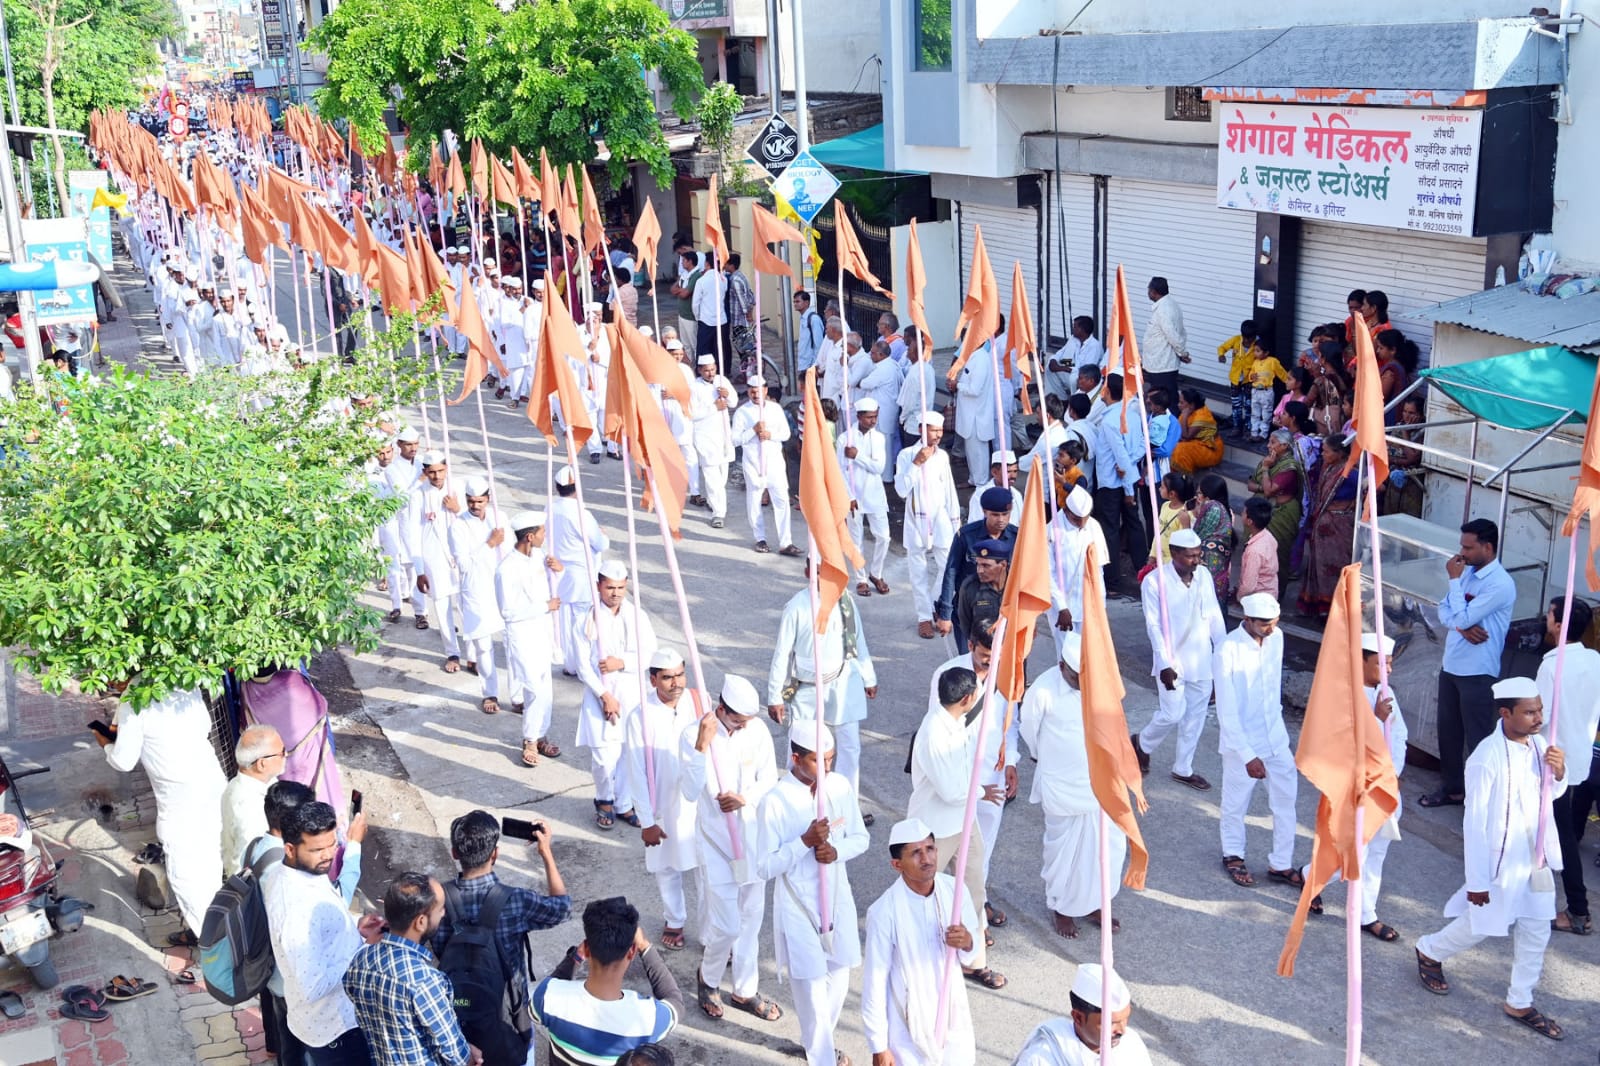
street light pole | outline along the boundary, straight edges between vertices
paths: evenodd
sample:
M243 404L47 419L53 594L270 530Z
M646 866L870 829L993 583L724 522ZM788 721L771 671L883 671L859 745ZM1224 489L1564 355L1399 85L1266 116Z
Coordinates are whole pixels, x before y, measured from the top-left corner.
M0 137L0 209L4 215L7 239L13 264L22 262L25 255L20 204L9 136ZM43 359L42 347L39 339L32 293L18 292L19 315L29 377L36 378ZM11 71L11 57L3 4L0 4L0 54L7 73Z

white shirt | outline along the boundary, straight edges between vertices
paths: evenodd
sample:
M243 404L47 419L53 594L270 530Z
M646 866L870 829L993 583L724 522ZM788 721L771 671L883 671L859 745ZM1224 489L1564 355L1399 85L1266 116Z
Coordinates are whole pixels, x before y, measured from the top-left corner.
M783 446L790 436L790 427L782 408L768 398L758 405L747 401L734 412L731 430L733 444L742 448L741 462L748 485L770 488L780 486L787 490L787 474ZM769 436L764 442L758 439L754 431L758 423L765 426Z
M860 384L860 394L854 398L870 397L878 401L879 407L879 427L887 427L889 432L897 432L900 418L899 409L899 397L903 375L900 365L891 357L870 364Z
M962 437L992 441L996 439L996 401L993 357L990 343L986 342L974 351L960 373L956 391L956 433Z
M720 270L707 270L696 283L692 296L692 305L695 319L699 324L711 326L721 326L727 322L726 306L722 295L726 292L726 281Z
M732 734L720 721L705 753L696 750L698 723L689 727L680 736L681 795L694 803L701 864L710 885L755 884L762 880L756 868L757 814L761 799L778 779L773 738L760 720L753 720ZM716 796L723 791L741 795L745 805L730 816L721 811ZM734 847L729 833L730 822L738 836L745 861L742 871L734 868Z
M1041 804L1045 814L1054 817L1088 814L1098 810L1099 805L1090 785L1081 692L1068 684L1058 665L1039 676L1027 690L1019 714L1021 737L1036 760L1029 802Z
M969 501L967 520L970 523L983 519L984 513L981 503L981 498L984 492L991 488L999 487L992 477L975 488ZM1017 490L1015 480L1009 488L1012 498L1012 524L1016 524L1020 519L1024 502L1022 494Z
M974 947L983 934L969 895L963 891L960 921L952 921L955 882L948 874L937 874L933 891L926 897L916 894L899 878L868 908L861 995L864 1034L872 1054L892 1050L897 1066L970 1066L976 1060L975 1037L964 981L952 981L948 1004L949 1013L943 1048L935 1046L938 990L946 959L945 927L959 923L974 937ZM972 966L975 956L973 950L956 952L962 966Z
M267 833L269 829L264 806L268 788L277 778L263 781L241 771L227 783L222 795L221 811L223 832L221 841L222 867L224 876L230 876L241 868L244 852L251 840Z
M449 533L457 515L444 507L445 490L435 488L424 480L411 494L407 503L402 527L410 557L428 579L428 594L438 598L454 596L459 590L457 574L449 546Z
M1600 653L1580 644L1568 643L1562 667L1561 699L1556 723L1558 734L1552 742L1563 751L1566 761L1566 777L1569 782L1581 783L1587 780L1591 769L1596 732L1600 725ZM1536 684L1544 706L1548 738L1548 724L1554 699L1557 650L1552 648L1542 659L1536 675Z
M1217 720L1219 727L1219 753L1232 752L1246 762L1289 750L1289 737L1283 721L1281 700L1283 643L1282 630L1276 629L1260 643L1241 626L1227 634L1217 646L1213 666Z
M624 731L625 767L629 777L636 813L643 827L659 826L667 835L661 844L644 848L646 870L653 873L665 870L690 871L700 866L695 821L696 805L684 798L680 788L681 772L679 742L685 731L696 727L696 717L690 691L684 691L673 708L663 703L652 688L636 712L626 717Z
M1153 661L1152 675L1158 676L1164 668L1173 667L1181 680L1209 680L1212 676L1212 656L1214 648L1225 636L1225 625L1210 575L1197 566L1186 586L1171 562L1145 576L1141 586L1141 599L1147 634L1152 645ZM1168 602L1168 612L1173 644L1171 659L1164 641L1158 584L1163 578Z
M328 877L284 865L262 888L273 950L283 980L289 1030L311 1047L324 1047L358 1025L354 1009L342 984L351 961L363 944L355 919Z
M980 716L968 725L941 706L928 712L917 729L912 756L912 794L909 801L907 817L921 819L937 838L953 837L962 831L973 762L978 757Z
M778 971L802 980L825 977L829 969L853 967L861 963L857 911L845 864L865 853L870 841L854 790L843 774L827 773L823 785L826 816L830 825L829 843L838 851L836 861L825 866L817 862L813 851L800 840L817 816L817 796L790 771L761 800L758 817L760 836L756 862L761 879L777 881L773 894L774 944ZM820 936L819 882L824 875L828 879L831 950L825 950Z
M1011 1066L1098 1066L1101 1060L1099 1051L1090 1048L1077 1037L1072 1020L1068 1017L1054 1019L1037 1026ZM1139 1034L1127 1028L1117 1044L1110 1049L1109 1062L1114 1066L1150 1066L1151 1060L1148 1049Z
M513 549L500 563L495 572L495 588L498 605L503 619L508 625L523 622L543 622L548 625L553 625L548 603L555 595L554 587L556 575L548 570L545 552L540 548L534 548L529 556Z
M1187 340L1181 311L1173 297L1167 295L1155 302L1141 346L1141 355L1144 368L1149 373L1161 373L1175 371L1179 368L1179 354L1187 354Z
M883 434L877 429L862 431L857 423L839 435L836 444L838 459L852 499L856 501L860 513L887 515L888 507L882 476L887 466L888 445ZM847 458L844 451L849 446L857 450L854 458Z
M135 765L142 765L157 799L158 821L182 820L187 832L200 832L199 819L209 819L212 811L220 822L220 797L226 782L209 741L211 718L199 690L176 690L136 713L126 704L118 704L114 717L118 738L105 748L108 764L122 772L131 771Z
M649 692L645 671L658 646L650 616L641 609L635 618L634 604L629 596L615 612L600 604L584 612L571 634L577 643L577 672L580 681L585 687L577 737L579 746L622 745L624 720L641 702L641 683ZM608 693L617 699L621 712L617 722L608 721L602 711L602 695ZM615 656L624 662L623 669L602 674L598 668L599 659Z
M1093 571L1092 578L1103 591L1103 564L1110 558L1102 526L1092 516L1085 519L1081 528L1069 521L1066 510L1061 510L1051 522L1049 545L1052 608L1058 612L1064 608L1070 612L1074 629L1082 630L1084 582L1088 572L1088 551L1091 545L1095 548L1098 562Z
M917 362L906 364L897 399L900 416L899 428L914 436L920 435L924 411L938 411L938 385L932 365L925 359L919 358Z
M949 546L960 524L960 508L948 452L941 448L920 466L915 462L922 446L920 440L901 450L896 458L894 483L896 492L905 500L905 517L903 537L907 547Z
M568 497L556 496L549 501L547 525L547 552L563 563L557 594L565 606L592 603L595 583L588 568L592 562L596 576L603 563L603 554L609 547L609 541L592 515L580 507L575 496ZM585 550L585 540L588 544L587 556Z
M989 717L988 730L984 738L984 757L987 761L981 781L989 782L999 777L998 772L991 770L998 758L1003 738L1006 752L1006 765L1017 766L1020 736L1017 716L1013 714L1008 728L1005 719L1010 703L997 691L992 696L994 702ZM938 680L947 670L958 667L975 670L971 651L947 660L935 669L930 680L927 710L932 711L939 708L938 697ZM984 685L986 674L978 673L978 684L980 693ZM980 719L974 718L974 728Z
M733 448L730 428L731 412L737 401L735 390L726 377L718 373L710 382L696 376L691 385L690 417L692 422L693 446L696 454L704 463L715 464L732 462ZM716 400L720 394L727 407L721 410L716 407Z
M829 614L820 641L820 654L809 590L795 593L785 605L770 662L766 697L769 706L783 703L782 690L790 675L791 661L795 677L803 685L811 685L820 674L825 686L839 679L848 666L864 687L875 687L877 683L875 668L866 642L859 604L855 612L856 657L847 664L844 655L843 612L837 604ZM825 721L831 726L861 720L866 717L864 691L858 699L845 700L842 714L830 714L825 708ZM796 718L814 718L814 703L797 699Z

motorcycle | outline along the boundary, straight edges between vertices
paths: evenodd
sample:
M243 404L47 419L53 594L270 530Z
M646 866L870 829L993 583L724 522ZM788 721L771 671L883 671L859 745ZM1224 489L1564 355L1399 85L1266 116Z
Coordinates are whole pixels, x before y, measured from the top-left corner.
M12 771L0 756L0 952L25 966L40 989L51 989L60 981L50 954L50 941L55 935L80 929L87 903L60 895L58 888L61 861L53 859L45 843L33 833L17 781L50 771L47 765Z

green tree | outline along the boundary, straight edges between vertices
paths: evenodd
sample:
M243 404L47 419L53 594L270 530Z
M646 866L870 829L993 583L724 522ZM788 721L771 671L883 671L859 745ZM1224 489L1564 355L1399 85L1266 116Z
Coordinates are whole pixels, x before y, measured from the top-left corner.
M329 411L330 398L379 396L386 405L411 401L432 384L429 375L407 352L411 338L409 319L402 315L391 332L373 338L352 367L328 363L261 378L216 373L194 380L115 373L110 378L77 380L55 374L39 386L20 385L0 434L0 644L14 646L46 691L59 692L71 681L92 693L131 677L125 698L137 709L173 690L215 685L228 667L250 676L262 666L297 662L339 644L367 650L375 645L380 617L359 598L379 570L371 533L398 503L374 496L363 468L378 447L372 423L378 404L350 419Z
M480 138L497 154L516 146L528 153L544 146L556 164L584 164L595 158L597 140L606 142L613 179L622 180L630 162L644 163L660 181L671 179L669 153L646 74L655 72L678 114L687 119L704 84L693 36L671 27L666 13L651 0L551 0L516 4L507 12L489 0L442 4L434 0L345 0L320 24L310 43L329 55L328 79L317 100L323 115L350 119L364 137L380 133L384 109L392 104L410 131L415 165L444 130L452 129L465 139Z

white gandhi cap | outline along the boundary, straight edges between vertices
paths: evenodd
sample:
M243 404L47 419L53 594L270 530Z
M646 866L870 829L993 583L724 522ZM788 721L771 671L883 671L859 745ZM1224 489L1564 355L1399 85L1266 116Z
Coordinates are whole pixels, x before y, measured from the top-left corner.
M751 389L765 387L766 383L764 377L757 375L749 378L746 383L747 387Z
M1014 451L1010 450L992 452L991 465L998 465L1003 464L1008 465L1017 463L1017 457Z
M714 356L709 354L702 354L696 360L697 366L716 365L716 360ZM672 345L679 342L672 341L668 341L668 349L673 351ZM681 343L678 348L681 349Z
M418 443L420 440L420 434L415 428L407 427L399 432L396 436L396 441L400 443Z
M753 684L744 678L730 674L725 677L720 694L720 700L734 713L744 717L754 717L759 711L759 697Z
M511 518L511 527L515 532L544 526L546 521L545 511L525 510L513 514Z
M1539 693L1534 679L1519 676L1506 678L1494 684L1491 689L1494 700L1517 700L1537 697Z
M788 740L791 745L808 752L818 751L817 724L813 719L809 721L795 721L789 729ZM830 730L824 724L821 728L821 753L826 753L835 749L834 739Z
M1363 651L1375 654L1379 653L1379 639L1376 633L1368 633L1363 635L1361 645ZM1386 655L1392 655L1395 647L1394 639L1385 635L1382 639L1382 653Z
M1201 548L1201 541L1197 534L1191 529L1180 529L1172 534L1169 543L1171 548Z
M571 486L574 482L574 473L573 468L569 465L565 465L556 472L554 480L557 485L564 486Z
M670 648L659 648L649 662L649 670L674 670L684 665L684 659L678 652Z
M425 467L445 464L445 458L442 452L435 450L431 450L426 452L420 457L422 466Z
M611 581L626 581L629 575L627 566L619 560L610 560L600 567L599 574L601 578Z
M1066 505L1069 512L1075 516L1085 518L1091 514L1093 505L1093 497L1081 485L1075 485L1068 495Z
M1068 631L1062 634L1062 646L1061 657L1072 670L1081 671L1081 637L1075 631Z
M922 426L929 428L943 428L945 424L945 418L943 414L932 411L925 411L922 416L921 421Z
M1110 974L1110 1004L1106 1005L1101 1002L1104 983L1104 972L1100 964L1080 964L1077 969L1071 991L1073 995L1098 1008L1109 1006L1110 1013L1116 1014L1131 1004L1130 993L1124 981L1112 970Z
M1269 620L1278 618L1280 613L1280 607L1276 598L1270 594L1265 592L1247 595L1241 598L1240 605L1245 617L1258 620Z
M890 830L889 841L890 846L923 841L933 835L932 830L921 820L913 817L895 823Z
M864 397L854 402L853 408L858 413L874 413L879 411L880 407L878 401L870 397Z

